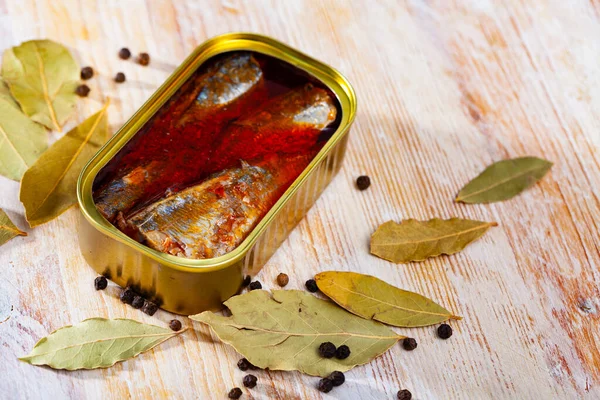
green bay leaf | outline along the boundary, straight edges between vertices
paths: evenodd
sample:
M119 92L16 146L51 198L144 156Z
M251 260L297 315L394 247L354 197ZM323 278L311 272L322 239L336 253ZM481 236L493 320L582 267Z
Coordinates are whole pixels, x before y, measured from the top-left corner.
M319 289L327 296L346 310L363 318L376 320L391 325L402 327L421 327L440 323L449 319L462 319L426 297L416 293L400 289L372 276L352 272L329 271L316 274L315 279Z
M23 43L4 52L2 66L2 77L8 83L11 93L20 105L24 113L33 120L51 129L59 131L73 111L77 98L75 91L78 84L80 71L77 64L67 48L55 42L48 40L31 40Z
M108 136L108 128L107 109L109 100L101 110L67 133L50 147L24 174L21 182L20 199L24 206L26 218L31 227L39 225L54 219L72 206L77 203L76 188L77 180L82 168L92 156L105 142Z
M4 210L0 209L0 246L17 236L27 236L27 233L22 231L16 227L5 212Z
M12 97L5 83L0 79L0 174L12 180L20 180L25 172L47 148L47 134L44 127L34 122L26 115L21 110L16 102Z
M422 261L428 258L444 254L448 255L456 253L464 249L468 244L482 236L491 226L496 226L496 222L487 222L465 219L455 218L444 220L438 218L427 221L421 221L409 219L399 223L389 221L379 226L371 238L371 254L395 263L405 263L413 261Z
M537 182L549 171L553 164L546 160L534 157L524 157L500 161L493 164L488 167L479 175L462 188L456 198L456 202L473 203L488 203L506 200L514 197Z
M365 364L386 351L399 340L403 338L384 325L375 321L365 320L346 311L330 302L319 299L305 292L296 290L274 290L272 296L265 290L256 290L230 298L225 304L233 314L228 318L208 311L189 317L209 325L222 341L231 345L255 366L277 370L297 370L313 376L326 376L335 370L346 371L357 365ZM343 344L350 346L351 352L350 356L344 360L323 358L318 354L319 344L330 341L338 347Z
M104 368L109 367L118 362L132 358L152 348L166 340L183 332L184 330L175 332L170 329L142 323L128 319L114 319L93 318L85 320L78 324L61 328L38 341L28 356L20 357L21 360L34 365L47 365L55 369L63 369L70 370Z

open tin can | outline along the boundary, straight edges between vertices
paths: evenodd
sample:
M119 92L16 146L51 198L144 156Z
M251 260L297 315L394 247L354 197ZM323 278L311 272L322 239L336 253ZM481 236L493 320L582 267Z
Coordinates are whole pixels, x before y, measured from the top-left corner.
M273 39L260 35L244 33L231 33L212 38L199 46L116 134L98 152L83 169L77 184L78 200L82 214L79 240L82 253L89 265L123 287L129 286L164 309L179 314L193 314L209 309L219 309L223 302L240 290L244 276L256 274L307 212L341 167L347 144L348 132L356 114L356 96L349 82L336 70ZM335 122L320 133L319 146L285 190L245 237L235 248L225 254L210 258L198 259L186 258L153 249L135 240L117 228L118 224L97 207L99 186L117 170L113 167L127 157L136 160L135 149L155 142L144 143L147 127L170 110L169 101L175 98L203 68L228 55L238 53L249 54L263 67L268 91L282 90L281 83L289 82L296 86L302 80L307 87L319 86L330 94L336 106ZM142 181L150 179L147 174L141 177ZM255 112L260 116L260 108Z

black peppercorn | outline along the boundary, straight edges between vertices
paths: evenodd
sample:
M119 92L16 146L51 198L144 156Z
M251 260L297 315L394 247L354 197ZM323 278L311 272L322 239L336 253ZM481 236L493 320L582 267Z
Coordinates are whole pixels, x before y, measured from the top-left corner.
M143 66L147 66L150 62L150 57L148 53L140 53L137 58L137 62L141 65Z
M447 339L451 337L453 332L451 327L447 324L443 324L438 327L437 332L438 336L442 339Z
M318 287L315 280L313 279L309 279L311 280L307 280L305 284L306 287L309 292L314 293L318 291Z
M253 375L249 374L243 378L243 383L245 387L249 388L253 388L256 386L257 382L257 377Z
M399 390L397 394L397 399L400 400L411 400L412 396L412 394L409 390L405 389L401 389L403 390Z
M78 85L75 91L76 94L81 97L87 97L90 91L90 89L87 85L83 84L82 85Z
M280 273L277 277L277 282L280 287L284 287L289 283L289 279L288 275L284 273Z
M232 389L231 390L228 395L228 398L231 399L239 399L242 395L242 391L240 388L236 387Z
M107 279L103 276L97 276L94 281L94 285L96 290L102 290L106 289L108 282L107 284Z
M333 388L334 385L331 379L327 378L322 378L319 382L318 386L318 390L322 392L326 393L330 392Z
M361 176L359 176L356 181L357 188L362 191L367 189L370 186L371 182L369 177L365 175Z
M339 371L333 371L328 378L332 381L333 385L337 387L338 386L342 385L345 381L345 377L343 373Z
M263 289L262 288L262 286L260 282L258 281L253 281L255 282L251 282L249 286L249 290Z
M132 289L128 288L127 288L122 291L120 295L120 299L123 303L130 304L131 304L136 294Z
M81 79L86 80L87 80L93 77L94 73L92 67L87 66L83 68L82 67L80 74Z
M341 360L344 359L345 359L352 353L347 345L340 345L342 346L338 347L335 353L336 358Z
M150 301L146 300L145 301L141 310L145 313L150 316L154 315L158 309L158 306L154 303Z
M413 338L405 338L402 343L403 348L408 351L411 351L417 348L417 341Z
M243 371L247 371L249 369L255 369L255 367L245 358L243 358L239 360L237 364L238 368Z
M121 48L118 54L119 58L125 60L130 58L131 54L130 50L127 48Z
M181 321L174 319L169 322L169 327L174 331L179 331L182 327Z
M120 72L118 72L114 78L115 82L120 83L125 82L126 78L124 73Z
M131 304L133 308L138 309L142 308L142 307L144 304L144 298L140 296L136 295L133 299L132 303Z
M322 357L327 358L332 358L336 353L336 347L333 343L329 342L323 342L319 347L319 353Z
M251 279L250 275L246 275L242 283L242 287L246 287L247 286L251 283Z

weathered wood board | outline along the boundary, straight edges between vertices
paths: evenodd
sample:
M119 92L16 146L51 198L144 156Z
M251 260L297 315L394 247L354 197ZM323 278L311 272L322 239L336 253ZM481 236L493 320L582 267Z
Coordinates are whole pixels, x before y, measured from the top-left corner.
M456 333L448 342L436 339L433 327L398 331L418 338L418 350L406 353L399 345L376 361L348 372L346 384L324 396L315 389L318 379L295 373L258 371L259 385L243 398L335 398L392 399L399 388L409 388L417 399L530 398L600 398L600 4L592 0L526 0L284 1L102 1L0 0L0 51L32 38L49 38L68 45L81 65L92 65L99 75L90 81L91 97L81 101L68 129L98 110L106 96L114 100L108 113L113 133L144 101L195 46L211 36L230 31L253 31L273 36L341 70L356 87L360 109L352 130L347 158L340 174L258 277L268 289L275 287L274 278L282 270L291 276L289 287L300 288L314 273L332 268L372 274L396 285L429 296L465 318L452 324ZM214 341L207 327L184 321L195 328L132 360L104 370L66 372L31 366L16 360L52 330L93 316L126 317L164 325L174 316L161 310L152 318L118 302L116 286L97 294L93 288L94 273L79 254L77 234L78 209L72 209L56 220L32 230L0 248L0 398L105 398L224 398L231 387L240 386L244 373L234 367L239 357L230 347ZM368 255L368 238L377 225L391 219L445 217L456 216L496 221L501 224L460 254L407 265L395 265ZM511 201L487 205L462 205L451 201L460 187L494 160L527 155L543 157L556 163L541 183ZM27 227L18 198L19 184L0 177L0 204L20 228ZM151 53L152 63L146 69L116 56L122 46ZM369 174L374 184L365 192L356 191L353 182L359 174ZM121 70L128 76L125 84L115 84L111 78Z

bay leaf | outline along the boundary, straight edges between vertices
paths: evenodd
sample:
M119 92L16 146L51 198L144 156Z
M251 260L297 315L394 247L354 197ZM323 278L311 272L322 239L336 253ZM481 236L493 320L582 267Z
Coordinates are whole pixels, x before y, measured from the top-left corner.
M310 375L319 376L326 376L335 370L346 371L357 365L367 363L387 350L399 340L403 338L384 325L374 321L365 320L346 311L332 303L298 290L277 290L272 293L262 290L255 290L231 298L224 303L233 315L227 317L207 311L189 318L209 325L222 341L231 345L255 366L275 370L297 370ZM341 360L334 358L329 359L321 357L318 352L319 344L330 341L337 346L347 344L352 352L348 358Z
M27 233L22 231L17 228L7 215L4 210L0 209L0 246L17 236L27 236Z
M77 203L76 188L77 179L83 167L87 162L105 142L108 137L108 121L106 112L110 101L108 101L101 110L70 131L52 145L24 174L21 182L20 199L24 206L26 217L31 227L39 225L52 220Z
M20 109L20 107L16 101L12 96L8 87L8 86L4 80L0 78L0 100L4 101L5 103L14 107L15 108Z
M71 326L66 326L55 331L37 342L30 354L18 359L34 365L47 365L55 369L63 369L70 370L104 368L109 367L118 362L132 358L150 349L185 330L175 332L170 329L142 323L128 319L115 319L91 318Z
M395 263L405 263L413 261L422 261L428 258L445 254L450 255L463 250L468 244L482 236L491 226L496 226L496 222L487 222L465 219L455 218L444 220L438 218L427 221L421 221L409 219L399 223L389 221L379 226L371 238L371 254Z
M28 116L23 113L18 105L11 95L5 83L0 79L0 174L12 180L20 180L25 172L47 148L47 134L44 127L32 121Z
M426 297L416 293L400 289L372 276L351 272L328 271L319 273L315 277L318 287L323 293L344 309L363 318L376 320L391 325L401 327L421 327L440 323L450 319L462 319Z
M33 120L51 129L59 131L73 111L77 98L75 92L80 74L79 67L67 48L55 42L48 40L31 40L23 43L4 52L2 66L2 77L8 83L11 93L20 105L24 113Z
M456 202L473 203L488 203L506 200L514 197L537 182L549 171L553 164L546 160L534 157L524 157L500 161L493 164L488 167L479 175L462 188L456 198Z

